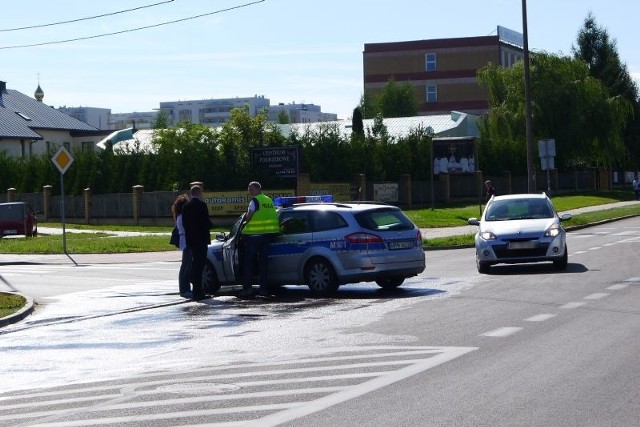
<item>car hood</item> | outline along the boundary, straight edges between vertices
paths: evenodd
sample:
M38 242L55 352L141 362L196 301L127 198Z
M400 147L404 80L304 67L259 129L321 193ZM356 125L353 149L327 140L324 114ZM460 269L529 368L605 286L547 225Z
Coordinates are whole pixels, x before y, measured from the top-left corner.
M525 237L528 235L535 235L544 233L549 227L558 222L555 218L544 218L542 219L525 219L519 220L499 221L483 222L480 227L483 232L489 230L498 235L512 235Z

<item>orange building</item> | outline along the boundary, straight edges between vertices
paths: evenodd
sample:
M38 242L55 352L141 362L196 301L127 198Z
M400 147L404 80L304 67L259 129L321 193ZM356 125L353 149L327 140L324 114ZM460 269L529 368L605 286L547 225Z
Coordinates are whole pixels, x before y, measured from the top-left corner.
M401 84L407 82L413 87L419 107L419 115L441 114L456 111L480 115L488 110L488 95L486 89L480 86L476 76L479 69L491 62L507 68L523 58L523 37L520 33L498 26L497 35L489 36L365 44L363 56L364 91L374 96L380 93L388 81L392 79Z

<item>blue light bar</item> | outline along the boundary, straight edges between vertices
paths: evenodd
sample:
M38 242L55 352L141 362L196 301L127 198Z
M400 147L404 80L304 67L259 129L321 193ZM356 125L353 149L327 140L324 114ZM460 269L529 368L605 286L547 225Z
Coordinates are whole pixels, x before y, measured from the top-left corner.
M274 203L277 207L286 207L291 206L295 204L302 203L329 203L334 201L333 196L331 195L314 195L312 196L301 196L283 197L279 197L275 198Z

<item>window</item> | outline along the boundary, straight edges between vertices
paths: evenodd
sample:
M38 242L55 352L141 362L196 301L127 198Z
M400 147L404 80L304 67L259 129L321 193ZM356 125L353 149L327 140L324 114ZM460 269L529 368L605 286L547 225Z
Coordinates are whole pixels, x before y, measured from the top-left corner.
M306 233L310 232L309 222L308 220L307 213L302 211L288 211L280 214L279 218L281 233L284 234L289 234Z
M434 53L426 53L425 56L425 70L428 71L436 71L436 54Z
M95 146L93 142L89 141L83 141L82 144L82 152L93 152Z
M348 223L338 214L333 212L313 212L313 219L314 223L313 230L317 232L337 229L341 228L348 227Z
M426 90L426 102L429 103L433 103L437 102L437 86L435 85L427 85Z

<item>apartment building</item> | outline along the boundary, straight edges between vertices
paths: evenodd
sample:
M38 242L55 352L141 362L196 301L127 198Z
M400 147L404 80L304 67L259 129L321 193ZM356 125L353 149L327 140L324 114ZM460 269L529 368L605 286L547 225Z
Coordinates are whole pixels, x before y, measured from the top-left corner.
M222 125L231 118L231 111L236 108L248 107L250 115L254 116L263 109L268 109L270 103L269 99L262 96L255 95L254 97L199 100L160 102L160 110L166 114L170 125L174 126L182 122L198 123L214 127Z
M478 70L490 63L497 64L503 67L510 67L516 62L523 59L523 35L498 25L497 35L457 38L423 40L365 44L363 56L364 91L374 96L380 93L389 80L393 79L399 83L409 83L414 89L420 115L443 114L453 111L458 111L478 115L484 114L489 108L487 90L479 85L476 75Z

